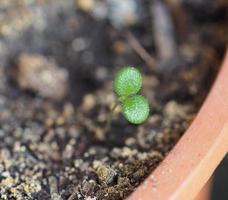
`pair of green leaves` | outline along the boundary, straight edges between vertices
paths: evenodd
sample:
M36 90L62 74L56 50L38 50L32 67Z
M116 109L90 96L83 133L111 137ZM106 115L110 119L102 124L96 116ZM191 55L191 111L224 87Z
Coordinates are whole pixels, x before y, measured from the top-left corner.
M114 84L115 90L115 91L119 97L123 113L126 119L131 123L136 124L140 124L142 123L148 118L150 109L149 110L149 105L148 101L145 97L141 95L137 95L137 94L140 90L142 86L142 76L138 69L137 69L133 67L125 67L121 69L120 69L115 78Z

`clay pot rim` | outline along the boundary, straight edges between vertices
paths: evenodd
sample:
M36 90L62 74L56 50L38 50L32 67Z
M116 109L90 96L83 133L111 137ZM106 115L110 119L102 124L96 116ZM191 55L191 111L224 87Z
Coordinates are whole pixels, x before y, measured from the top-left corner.
M207 97L194 120L185 133L163 161L145 180L127 200L169 200L173 199L177 200L192 199L197 195L210 177L215 169L228 151L228 52L227 50L222 66L216 79Z

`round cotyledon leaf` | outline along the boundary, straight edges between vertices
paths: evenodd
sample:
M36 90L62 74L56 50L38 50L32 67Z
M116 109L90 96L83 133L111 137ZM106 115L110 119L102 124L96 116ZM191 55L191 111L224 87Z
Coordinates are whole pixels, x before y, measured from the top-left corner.
M141 89L142 83L142 78L141 74L138 69L137 69L133 67L122 67L124 68L120 69L116 76L114 83L115 91L119 96L127 96L135 94Z
M143 96L139 95L135 95L133 96L128 98L121 102L123 113L125 117L130 123L135 124L140 124L142 123L148 118L150 110L148 100Z

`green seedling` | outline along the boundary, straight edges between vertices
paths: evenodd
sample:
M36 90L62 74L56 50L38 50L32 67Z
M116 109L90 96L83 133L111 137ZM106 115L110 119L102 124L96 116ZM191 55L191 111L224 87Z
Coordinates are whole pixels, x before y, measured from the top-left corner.
M137 69L133 67L122 67L124 68L120 69L115 78L114 85L115 91L118 96L118 100L113 107L110 112L107 122L106 129L108 130L110 127L111 122L113 113L117 106L120 104L122 109L123 114L128 121L133 124L140 124L144 122L148 117L150 109L149 108L149 104L147 99L143 96L138 94L142 86L142 76L138 69Z

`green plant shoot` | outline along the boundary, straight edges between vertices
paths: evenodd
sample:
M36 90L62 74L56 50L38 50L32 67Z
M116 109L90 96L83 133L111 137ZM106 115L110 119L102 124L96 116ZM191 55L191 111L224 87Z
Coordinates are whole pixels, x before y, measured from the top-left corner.
M140 124L142 123L148 118L150 110L148 100L143 96L138 94L142 86L142 76L139 70L133 67L122 67L124 68L120 69L115 78L114 84L114 88L116 93L118 96L118 100L114 106L113 107L109 115L107 122L106 129L109 129L112 118L113 113L116 107L120 104L121 106L124 117L131 123L134 124Z
M149 113L149 105L147 100L144 96L138 95L134 95L124 100L121 104L124 116L130 123L136 124L140 124L144 122L148 117Z
M142 78L141 74L138 69L131 67L122 67L124 68L120 69L115 78L114 84L115 90L118 96L122 97L132 95L137 94L141 88L142 84Z

